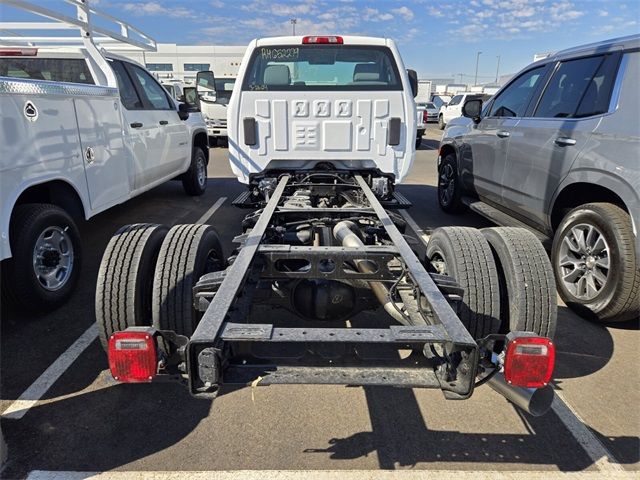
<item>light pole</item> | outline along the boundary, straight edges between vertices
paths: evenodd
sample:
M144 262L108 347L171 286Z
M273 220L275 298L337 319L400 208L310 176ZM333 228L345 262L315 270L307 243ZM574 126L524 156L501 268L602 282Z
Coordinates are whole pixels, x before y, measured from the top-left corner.
M495 82L497 85L499 77L499 72L500 60L501 56L499 54L497 57L497 64L496 75Z
M295 35L295 27L297 23L297 19L296 18L292 18L291 17L290 22L292 26L292 35L296 36Z
M479 60L479 56L480 56L482 52L480 51L477 52L476 61L475 75L474 86L478 85L477 84L478 70Z

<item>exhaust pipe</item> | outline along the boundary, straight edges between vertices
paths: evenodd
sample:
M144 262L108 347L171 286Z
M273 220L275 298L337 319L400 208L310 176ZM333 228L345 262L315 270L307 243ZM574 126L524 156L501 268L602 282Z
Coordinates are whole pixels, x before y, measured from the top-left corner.
M487 384L494 390L519 407L535 417L545 414L551 406L555 395L551 385L536 389L531 389L513 386L508 384L502 372L497 372L488 380Z
M358 248L362 249L365 245L355 232L359 229L356 224L350 221L341 221L336 224L333 230L334 237L345 247ZM402 307L400 306L396 307L390 300L389 291L385 285L381 282L370 281L368 283L372 291L387 313L398 322L405 325L411 325L404 316L399 313L397 309ZM362 273L372 273L376 271L377 267L372 261L364 260L356 260L356 268Z

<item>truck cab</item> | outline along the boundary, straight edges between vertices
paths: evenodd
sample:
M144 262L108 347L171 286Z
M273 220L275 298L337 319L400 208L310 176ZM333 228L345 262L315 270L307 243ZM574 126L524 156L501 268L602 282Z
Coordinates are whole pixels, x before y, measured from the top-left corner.
M228 106L236 79L230 77L216 78L213 71L203 71L198 73L196 82L200 91L199 97L200 109L206 122L210 145L215 146L219 141L223 142L227 140L227 116Z
M412 92L417 92L417 76L410 80L395 43L391 39L348 36L292 36L253 40L247 49L228 107L229 160L233 171L241 182L248 183L251 175L269 170L314 170L321 164L330 164L332 168L351 170L378 170L387 175L395 182L401 182L408 173L415 156L416 122L416 108Z

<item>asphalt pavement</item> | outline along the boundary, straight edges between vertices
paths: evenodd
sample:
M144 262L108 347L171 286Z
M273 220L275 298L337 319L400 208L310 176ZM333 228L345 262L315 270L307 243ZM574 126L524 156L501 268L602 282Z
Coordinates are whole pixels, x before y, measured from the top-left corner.
M78 289L66 306L36 319L2 307L0 405L3 432L9 448L9 459L1 473L3 478L87 478L87 472L118 471L122 478L144 478L152 474L159 478L179 478L189 471L223 472L231 478L264 478L296 478L269 476L269 469L301 472L344 471L337 478L372 478L379 469L441 472L463 476L477 472L518 477L576 472L588 473L595 478L635 477L640 470L640 374L637 357L640 344L639 322L605 325L587 322L560 304L556 342L558 350L555 384L558 397L551 411L538 419L524 413L487 387L480 387L469 401L446 401L440 391L338 386L275 386L224 390L215 401L193 399L179 384L121 385L111 379L103 350L95 337L94 294L99 261L110 237L121 225L138 222L191 223L202 219L218 228L226 254L233 248L232 241L246 212L230 205L243 188L229 171L226 148L214 148L209 166L209 185L204 197L186 197L179 182L168 183L93 218L81 226L85 254ZM436 158L440 130L428 127L408 181L398 188L415 205L408 212L422 230L445 225L490 226L482 217L469 213L452 217L440 211L436 201Z

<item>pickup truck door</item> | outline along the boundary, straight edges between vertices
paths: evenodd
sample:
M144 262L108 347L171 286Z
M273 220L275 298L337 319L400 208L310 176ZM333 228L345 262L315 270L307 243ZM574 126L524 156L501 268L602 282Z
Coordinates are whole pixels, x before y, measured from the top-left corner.
M147 110L123 62L118 60L112 60L111 65L117 79L123 111L124 129L127 133L132 157L129 167L131 190L138 190L152 181L154 156L149 147L150 139L159 135L160 126L154 122L153 113Z
M618 63L618 55L599 55L560 62L539 101L512 131L508 154L509 169L505 173L503 188L503 200L514 212L526 217L542 227L548 224L547 212L551 198L562 180L569 172L574 161L609 108L609 101L615 77L615 70Z
M472 183L473 189L484 199L494 203L503 204L502 197L504 183L517 173L508 162L508 153L513 135L513 130L518 124L528 105L534 92L540 83L547 66L542 66L526 72L515 79L495 98L477 125L471 127L465 139L464 146L461 153L461 168L463 181L467 184Z
M143 69L136 65L127 62L126 66L135 87L145 106L144 114L148 118L149 126L154 129L154 133L149 132L146 139L148 154L147 161L148 183L181 173L187 169L191 158L189 144L189 130L187 126L179 117L174 102L159 82Z

